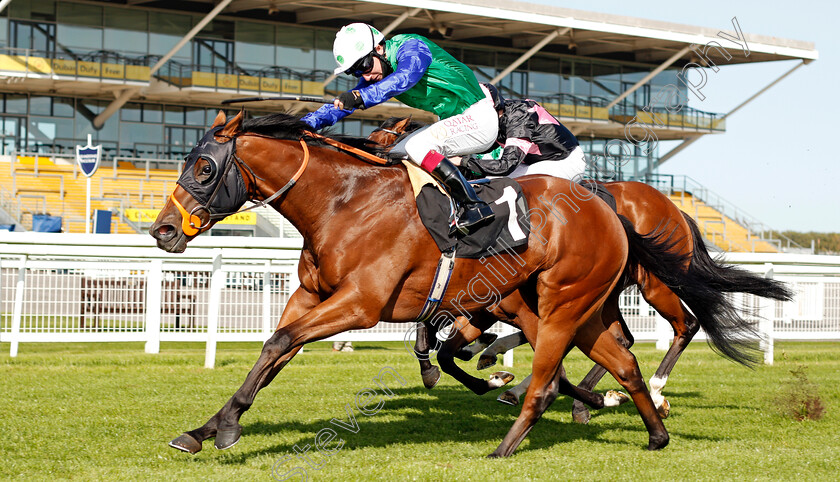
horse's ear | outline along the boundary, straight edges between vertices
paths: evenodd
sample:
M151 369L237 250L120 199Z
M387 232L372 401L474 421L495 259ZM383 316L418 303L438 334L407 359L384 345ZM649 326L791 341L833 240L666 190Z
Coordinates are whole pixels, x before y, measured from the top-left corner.
M221 110L220 110L213 122L210 128L214 128L218 126L223 125L225 124L226 118L225 113Z
M392 129L393 130L397 132L404 132L407 126L411 119L410 115L409 117L403 119L397 122Z
M242 121L244 117L244 110L240 110L240 112L229 122L227 124L220 132L221 135L226 136L232 136L236 134L240 130Z

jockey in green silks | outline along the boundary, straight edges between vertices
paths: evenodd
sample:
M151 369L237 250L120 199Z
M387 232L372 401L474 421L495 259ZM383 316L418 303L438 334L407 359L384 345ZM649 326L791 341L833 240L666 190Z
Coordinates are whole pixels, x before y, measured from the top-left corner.
M492 219L494 215L490 207L478 197L471 186L448 157L483 152L494 145L498 132L498 117L488 93L481 87L470 69L431 41L419 35L409 34L397 35L386 41L383 34L365 23L354 23L344 27L337 33L333 50L338 66L334 72L352 75L360 79L355 88L338 96L335 100L304 116L302 120L317 130L334 124L358 109L365 109L394 98L409 106L436 114L441 120L410 138L406 145L409 158L441 182L463 209L456 227L465 232Z

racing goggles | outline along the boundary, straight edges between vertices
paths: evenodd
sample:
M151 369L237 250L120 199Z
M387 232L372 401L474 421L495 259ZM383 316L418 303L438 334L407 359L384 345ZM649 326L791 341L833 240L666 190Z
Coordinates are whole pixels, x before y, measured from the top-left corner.
M347 74L359 78L368 73L372 70L374 63L374 52L372 52L365 56L360 59L347 70L344 72Z

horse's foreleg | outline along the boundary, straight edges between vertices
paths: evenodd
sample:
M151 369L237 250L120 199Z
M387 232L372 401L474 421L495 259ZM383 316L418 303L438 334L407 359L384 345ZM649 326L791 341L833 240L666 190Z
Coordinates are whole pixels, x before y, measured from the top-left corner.
M431 326L424 322L417 325L414 353L419 362L421 371L421 375L424 385L428 389L433 388L438 382L440 378L440 370L430 362L429 355L432 347L432 343L435 338L436 330Z
M606 330L601 321L596 319L590 321L586 328L579 331L575 338L576 345L591 359L608 370L630 394L649 433L649 439L648 450L654 450L663 448L668 444L669 436L660 417L657 412L643 379L635 357L618 341L614 335Z
M623 347L630 348L635 341L619 310L619 302L620 290L616 289L610 295L605 303L601 318L607 322L612 321L607 329ZM596 363L591 370L578 385L578 389L591 392L608 371ZM572 413L574 422L585 424L589 422L591 415L587 407L578 400L574 400ZM616 406L629 400L623 393L610 391L604 399L604 406Z
M680 299L668 288L657 279L650 277L642 293L647 302L655 308L658 313L670 323L674 330L674 340L654 375L650 380L650 386L651 396L661 417L666 418L670 413L670 404L662 394L669 375L681 355L699 329L699 324L695 317L684 307Z
M479 396L493 389L498 388L509 382L513 379L513 375L507 372L497 372L490 376L490 380L485 380L469 375L454 362L454 353L461 347L475 339L495 322L497 318L486 312L480 312L471 322L462 317L457 318L457 331L453 332L438 352L437 358L443 371L453 377Z
M299 289L290 300L289 316L285 312L277 330L265 343L259 358L242 385L215 416L202 427L185 435L194 439L196 443L188 443L186 448L176 444L183 436L172 442L173 447L194 453L201 449L201 441L215 435L215 447L219 449L229 448L239 440L241 433L240 417L252 404L258 391L267 386L304 343L322 339L352 329L367 328L376 324L379 311L369 303L363 303L364 296L354 289L347 289L336 293L307 312L305 308L308 302L314 301L318 296L308 296ZM306 312L293 321L291 317Z
M556 398L558 393L558 384L561 377L561 363L562 359L568 351L571 340L571 334L568 329L564 330L552 330L552 333L544 333L547 329L541 328L540 337L536 345L534 357L532 379L527 391L520 414L499 446L489 457L509 457L525 438L533 426L545 411Z

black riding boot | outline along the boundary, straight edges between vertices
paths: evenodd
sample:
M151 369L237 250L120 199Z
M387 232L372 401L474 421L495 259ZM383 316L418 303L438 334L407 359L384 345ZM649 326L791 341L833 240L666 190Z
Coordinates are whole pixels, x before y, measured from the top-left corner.
M467 234L471 227L491 221L495 215L489 205L479 198L471 186L452 162L434 151L435 157L440 156L440 162L429 172L433 177L442 183L453 198L462 207L462 212L457 222L456 228Z

